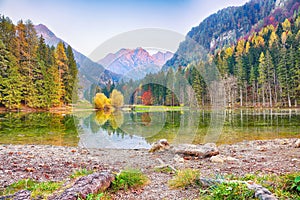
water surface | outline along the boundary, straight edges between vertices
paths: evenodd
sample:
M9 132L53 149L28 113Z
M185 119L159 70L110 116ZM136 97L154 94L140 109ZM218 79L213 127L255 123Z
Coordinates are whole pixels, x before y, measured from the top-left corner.
M76 112L72 114L55 114L47 112L35 113L4 113L0 114L0 144L46 144L64 146L80 146L90 148L149 148L150 144L160 139L165 138L172 143L191 143L198 144L208 142L215 142L218 144L230 144L246 140L269 139L297 137L300 138L300 110L249 110L205 111L171 111L149 112L125 112L119 111L114 113L96 112Z

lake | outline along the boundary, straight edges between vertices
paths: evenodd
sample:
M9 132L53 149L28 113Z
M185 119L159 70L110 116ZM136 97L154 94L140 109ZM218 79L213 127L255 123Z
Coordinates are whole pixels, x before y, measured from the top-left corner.
M65 146L79 146L89 148L123 148L128 149L149 148L152 143L160 139L165 138L171 143L190 143L197 144L209 142L214 142L218 144L230 144L247 140L286 138L296 137L300 139L300 110L293 109L279 110L243 110L189 111L191 110L174 111L166 111L162 110L138 112L127 112L119 111L112 113L84 111L71 114L58 114L46 112L32 113L0 113L0 144L43 144Z

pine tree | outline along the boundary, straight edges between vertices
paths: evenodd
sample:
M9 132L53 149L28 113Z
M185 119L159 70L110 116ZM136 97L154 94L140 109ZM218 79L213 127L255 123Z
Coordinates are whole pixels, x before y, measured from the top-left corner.
M240 106L243 106L243 95L245 80L246 80L245 75L245 68L242 57L241 56L237 56L236 61L237 62L236 65L236 70L237 68L235 76L237 77L239 90L240 98Z
M70 79L69 75L68 74L68 61L67 56L65 50L64 44L61 42L59 42L56 48L55 53L56 64L58 68L58 74L59 81L58 79L59 87L59 94L61 102L65 104L69 102L69 100L66 95L67 94L66 90L66 86L67 86Z
M166 76L166 86L167 86L165 103L166 105L170 105L174 106L175 104L175 97L174 93L175 89L175 78L174 73L172 68L169 68L169 69Z
M69 44L66 51L68 62L68 74L70 75L68 84L66 86L66 98L68 103L72 103L70 102L76 103L78 100L78 71L76 62L74 56L72 48Z
M266 83L267 78L266 73L266 62L265 57L263 52L262 52L259 59L259 66L258 70L259 74L258 80L259 88L259 92L262 98L262 104L263 106L267 105L265 103L265 99Z
M257 89L256 91L257 80L255 71L255 67L253 66L251 66L250 75L250 80L252 92L252 105L255 106L256 106L256 99Z
M35 68L37 63L36 59L37 39L35 30L32 22L28 20L25 24L21 20L18 24L16 28L18 33L16 39L17 49L17 53L16 53L20 68L21 78L23 84L22 88L23 100L25 105L31 107L35 107L37 103L36 96L37 98L37 91L34 85L33 69Z
M273 100L274 88L275 84L274 79L275 74L274 73L274 66L270 52L267 50L265 59L266 69L266 78L269 96L269 103L270 107L273 107Z
M288 64L287 50L285 46L283 46L280 51L280 60L278 66L278 79L280 87L280 92L282 100L285 104L286 102L288 106L291 107L290 91L290 87L288 83L289 76L288 73L289 73Z
M15 26L12 22L8 17L0 16L0 38L3 42L7 50L12 53L12 55L16 56L16 30Z
M197 100L199 106L204 106L203 87L202 89L201 78L201 76L199 72L196 68L197 67L193 67L192 70L192 87L194 90L195 96Z
M0 94L0 104L4 105L6 108L11 109L18 108L20 107L21 99L21 94L20 85L21 87L20 75L15 57L8 51L7 51L5 46L2 41L1 39L0 42Z

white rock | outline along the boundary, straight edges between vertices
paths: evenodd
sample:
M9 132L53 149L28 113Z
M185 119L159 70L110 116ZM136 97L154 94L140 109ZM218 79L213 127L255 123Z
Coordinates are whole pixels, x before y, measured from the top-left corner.
M224 159L219 155L215 155L217 156L212 156L210 159L211 162L219 163L223 163L224 161Z
M173 159L175 159L173 160L179 163L184 163L184 159L180 156L177 154L176 154Z
M300 139L298 139L295 143L295 148L300 148Z
M162 151L166 149L169 149L170 147L170 146L167 140L165 139L161 139L157 141L158 142L153 143L151 149L150 148L149 152Z
M239 160L233 157L227 156L229 157L227 157L223 160L228 161L237 161Z

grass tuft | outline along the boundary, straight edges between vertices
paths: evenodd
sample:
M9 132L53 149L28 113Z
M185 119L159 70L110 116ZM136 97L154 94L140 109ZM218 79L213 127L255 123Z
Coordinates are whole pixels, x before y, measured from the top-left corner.
M246 185L242 183L233 182L231 183L224 183L216 185L211 187L206 190L200 189L200 199L207 200L214 199L218 200L227 199L241 200L248 199L255 199L254 196L254 192L253 190L249 190Z
M200 174L199 170L191 169L185 169L183 170L178 170L177 173L173 179L172 179L168 182L170 187L174 189L179 188L184 188L192 185L197 184L197 180L199 179Z
M10 195L15 193L19 191L20 190L27 190L31 191L31 197L34 198L45 198L52 193L62 186L62 182L51 182L53 181L45 182L38 182L31 179L22 179L10 185L1 192L0 191L0 196L3 195Z
M112 183L112 190L115 191L121 190L126 190L130 188L134 188L135 189L143 186L147 184L149 180L148 179L141 171L133 169L128 169L130 170L124 170L120 172Z

